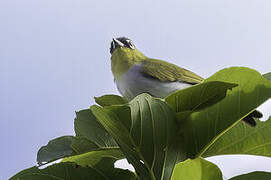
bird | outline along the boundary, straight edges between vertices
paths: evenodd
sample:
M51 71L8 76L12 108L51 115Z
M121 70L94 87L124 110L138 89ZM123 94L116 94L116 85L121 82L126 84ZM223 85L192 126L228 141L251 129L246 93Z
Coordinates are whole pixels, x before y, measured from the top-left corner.
M204 78L188 70L171 63L162 60L150 58L146 56L137 49L132 40L126 37L119 37L117 38L113 38L110 48L111 58L111 68L117 88L121 95L128 101L132 100L133 98L142 93L147 93L154 97L163 98L176 91L187 88L192 86L203 82ZM260 112L256 110L244 117L242 120L252 127L256 126L255 118L260 118L264 115Z

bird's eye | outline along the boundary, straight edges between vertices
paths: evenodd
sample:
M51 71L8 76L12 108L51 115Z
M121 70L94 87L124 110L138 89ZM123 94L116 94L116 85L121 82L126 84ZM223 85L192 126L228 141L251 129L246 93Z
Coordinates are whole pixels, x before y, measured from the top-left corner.
M132 49L135 49L135 47L131 40L127 40L128 47Z

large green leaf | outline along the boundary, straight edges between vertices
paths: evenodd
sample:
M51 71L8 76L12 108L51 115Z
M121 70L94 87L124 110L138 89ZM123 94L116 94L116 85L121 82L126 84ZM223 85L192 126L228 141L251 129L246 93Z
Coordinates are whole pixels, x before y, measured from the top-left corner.
M147 94L142 94L138 96L128 104L117 106L111 106L103 108L96 106L92 106L91 109L99 121L117 142L130 163L132 163L140 177L143 179L169 179L176 161L177 153L173 148L172 141L176 135L177 129L174 113L166 103L159 99L154 98Z
M11 178L9 179L12 180L87 180L85 179L92 180L117 180L121 179L130 180L134 180L136 179L135 174L127 170L116 169L112 169L111 172L107 172L105 173L102 171L97 171L96 169L88 167L81 167L73 163L58 163L60 164L55 164L44 169L40 169L37 167L33 167L22 171L17 174Z
M242 154L257 155L271 157L271 116L268 121L262 122L257 119L257 127L251 127L241 122L240 122L235 126L229 130L213 143L202 155L204 157L208 157L217 155L234 154Z
M119 147L97 147L93 146L93 143L85 138L81 137L74 137L74 139L71 146L74 152L74 155L63 159L63 162L74 162L79 165L84 166L92 167L96 169L100 169L104 171L105 172L114 168L114 162L120 159L124 159L125 157Z
M248 68L236 67L225 69L218 72L206 80L205 82L216 81L222 81L237 84L239 86L228 92L226 97L218 103L201 111L192 113L185 122L182 123L180 133L182 134L183 140L181 143L185 142L187 148L186 151L189 157L194 157L201 156L220 136L236 124L240 120L264 102L271 97L271 84L269 81L256 71Z
M121 151L118 147L99 147L95 144L87 139L83 137L63 136L64 137L57 138L49 142L48 145L42 147L39 151L37 156L38 162L41 166L41 162L46 163L53 161L57 159L64 158L62 161L65 162L74 162L79 165L84 166L92 167L97 169L102 168L103 170L105 163L107 166L107 168L114 168L114 162L117 160L125 158L125 157ZM100 163L102 165L100 168Z
M118 147L99 147L94 143L83 137L64 136L64 137L57 138L49 142L47 146L43 146L39 151L38 156L38 160L47 163L57 159L64 158L61 162L73 162L83 167L90 167L98 172L102 172L106 174L114 171L114 165L115 161L121 159L126 158Z
M73 162L83 167L91 167L99 171L103 171L105 173L112 171L113 168L114 170L114 164L117 160L125 158L125 157L119 148L107 148L105 149L100 149L81 154L68 157L65 158L61 161L64 162Z
M129 131L125 125L117 115L109 109L113 107L104 108L94 105L95 106L91 106L91 109L94 113L97 118L105 128L112 136L117 141L129 162L133 164L135 168L140 174L140 176L145 176L145 177L150 179L152 178L148 171L148 170L141 161L141 158L130 134ZM131 119L129 114L131 110L127 107L128 108L122 108L122 106L119 106L114 108L114 109L118 108L119 113L118 115L128 114L127 117L127 122L129 123ZM124 112L127 111L129 112Z
M79 165L82 166L94 167L97 164L105 158L108 162L112 160L113 163L112 164L117 160L125 158L119 148L107 148L103 149L99 149L81 154L68 157L67 157L63 159L63 162L74 162Z
M253 172L251 173L245 174L231 178L230 180L270 180L271 178L271 173L269 172L262 172L258 171L260 172L255 171L257 172Z
M73 138L72 143L70 147L71 147L73 151L73 155L85 153L90 151L97 150L101 148L105 148L103 147L99 147L98 145L84 137L80 136L76 136L74 137Z
M39 150L37 154L37 161L39 165L42 165L53 161L62 158L79 154L85 153L90 151L102 149L94 143L84 137L65 136L61 136L63 137L56 138L48 142L47 146L42 146Z
M114 166L114 162L117 160L125 158L125 157L119 148L117 144L111 136L97 120L90 109L86 109L76 113L75 126L75 130L77 137L75 137L73 141L71 146L74 151L74 156L68 157L62 160L65 162L74 162L82 166L86 166L91 167L98 169L112 169Z
M95 116L93 114L90 109L86 109L78 112L76 112L76 117L74 123L74 127L76 135L77 136L81 136L86 138L97 145L99 147L117 147L117 145L113 138L111 136L97 120Z
M222 174L219 168L214 164L206 160L201 158L196 158L198 159L192 159L194 160L189 159L183 162L178 163L175 167L173 173L171 180L222 180Z
M106 106L117 105L121 105L127 103L127 102L123 97L116 95L104 95L100 97L95 97L95 102L98 104L103 107Z
M191 111L191 112L200 110L210 106L218 102L223 99L226 95L227 90L231 89L237 86L237 84L223 82L217 81L210 81L208 82L202 83L173 93L166 97L165 100L175 112Z
M57 138L50 141L48 143L46 146L42 146L39 150L37 156L37 161L39 165L50 162L51 161L71 155L73 151L71 147L73 136L64 136Z
M85 109L87 110L82 110L76 113L75 123L75 127L76 137L70 136L65 136L51 140L47 145L42 147L39 151L37 156L37 160L39 164L46 163L65 157L78 154L84 153L89 151L102 149L107 147L110 148L117 148L118 146L112 138L100 124L92 113L90 109Z

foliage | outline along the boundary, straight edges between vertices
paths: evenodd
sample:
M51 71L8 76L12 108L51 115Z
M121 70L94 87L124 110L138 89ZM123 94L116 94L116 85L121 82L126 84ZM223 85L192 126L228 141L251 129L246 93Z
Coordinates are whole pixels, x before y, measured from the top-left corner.
M129 102L117 95L106 95L94 98L98 105L93 105L89 108L76 112L76 117L74 123L75 136L64 136L51 140L47 145L40 148L37 157L38 164L43 165L62 158L60 163L54 164L46 168L34 167L24 170L15 175L11 179L29 180L36 179L52 180L57 179L93 179L97 180L110 179L134 179L167 180L171 179L194 180L222 179L222 174L218 167L203 158L217 155L236 154L245 154L271 157L271 134L271 118L265 122L257 121L257 127L250 127L240 121L271 97L271 73L263 75L252 69L240 67L234 67L221 70L200 84L173 93L164 99L156 98L144 93L138 96ZM114 166L115 161L125 158L135 167L135 172L116 168ZM270 173L257 172L231 178L235 180L269 177Z
M257 172L254 172L238 176L232 178L229 180L266 180L271 179L271 173L265 172L261 172L255 171Z
M222 174L219 168L215 165L208 161L203 159L204 158L197 158L192 160L190 159L189 159L183 162L181 162L177 164L176 165L171 178L173 180L180 180L178 179L186 180L222 180Z

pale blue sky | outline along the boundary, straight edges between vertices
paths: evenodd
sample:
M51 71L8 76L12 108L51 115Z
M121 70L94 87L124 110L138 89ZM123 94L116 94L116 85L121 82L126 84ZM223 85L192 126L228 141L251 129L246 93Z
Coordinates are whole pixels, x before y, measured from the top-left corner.
M82 0L1 0L0 5L0 132L2 139L0 151L1 156L0 179L4 179L25 168L35 165L36 153L39 147L46 144L50 139L64 135L73 134L73 125L74 111L89 107L93 101L93 97L109 93L117 93L110 70L110 61L109 44L112 37L123 36L130 37L138 48L148 56L167 60L196 72L203 77L207 77L220 69L231 66L246 66L256 69L262 73L271 72L271 2L267 0L189 0L160 1L156 0L135 1L130 0L120 1L100 0L96 1ZM256 168L271 171L271 164L269 158L227 157L210 159L221 167L226 177L250 171ZM270 103L263 108L266 116L271 114Z

